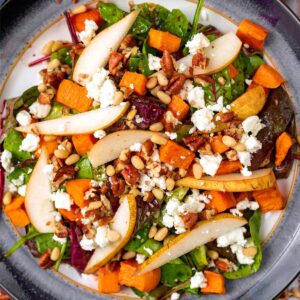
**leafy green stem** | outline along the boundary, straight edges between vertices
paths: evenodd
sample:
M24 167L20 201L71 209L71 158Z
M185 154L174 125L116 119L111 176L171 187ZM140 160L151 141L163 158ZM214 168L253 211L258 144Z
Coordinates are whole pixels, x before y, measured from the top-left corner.
M59 257L55 264L55 270L58 271L63 257L67 246L67 243L64 243L61 248L61 252Z
M193 23L192 22L192 27L191 36L195 35L197 32L200 16L202 8L204 4L204 1L206 0L199 0L197 6L194 16Z

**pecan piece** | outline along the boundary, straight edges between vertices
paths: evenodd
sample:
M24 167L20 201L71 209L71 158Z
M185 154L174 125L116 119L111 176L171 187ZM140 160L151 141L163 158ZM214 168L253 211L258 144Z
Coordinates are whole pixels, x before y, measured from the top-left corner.
M63 175L65 178L66 179L70 179L74 177L76 171L74 166L62 166L57 172L53 180L54 182L58 181Z
M67 227L60 222L56 223L55 224L55 235L60 238L66 238L68 235L68 231Z
M220 258L219 258L214 261L214 262L217 268L221 271L225 272L229 272L233 271L233 266L232 261L231 263L228 259Z
M132 185L136 184L139 180L140 176L139 172L133 165L129 164L121 171L121 173L125 180L128 184Z
M121 50L121 51L126 49L127 48L131 48L135 46L136 45L136 41L133 37L133 36L129 34L125 36L125 37L122 41L120 45L119 50Z
M115 175L111 177L110 176L111 183L111 187L113 195L117 197L122 195L124 193L125 189L125 183L124 179L120 178L116 175Z
M45 92L41 92L38 97L38 99L37 99L40 104L50 104L51 102L51 96Z
M193 68L195 66L202 68L200 69L205 69L208 63L208 59L205 54L203 49L199 49L196 54L193 56L192 60L192 64Z
M122 64L121 62L123 58L123 55L115 51L113 51L110 56L108 64L109 66L109 70L111 74L111 75L115 76L120 69L122 68Z
M202 136L190 136L183 138L183 142L193 151L197 151L200 147L204 145L206 141L206 138Z
M46 269L51 267L52 266L54 262L50 260L51 251L52 250L48 249L45 251L46 252L42 254L39 259L39 265L42 269Z
M198 214L196 213L188 213L186 214L180 215L180 216L184 223L186 228L188 228L190 230L196 223L198 219Z
M143 198L143 202L144 201L149 203L153 201L155 197L154 196L152 192L150 191L151 192L146 192Z
M174 66L172 58L170 54L167 50L164 50L163 53L163 55L160 61L162 69L167 76L168 77L172 77L174 73Z
M186 79L185 75L181 74L175 74L169 81L168 88L167 86L167 91L172 94L178 94L182 88L184 84Z
M232 110L231 112L226 112L221 114L220 117L220 121L224 123L227 123L233 120L235 116L235 114Z

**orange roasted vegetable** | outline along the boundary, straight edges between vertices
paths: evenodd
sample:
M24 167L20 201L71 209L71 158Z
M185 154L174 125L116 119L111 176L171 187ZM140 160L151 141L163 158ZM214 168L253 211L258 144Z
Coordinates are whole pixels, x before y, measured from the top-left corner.
M250 47L255 48L253 49L263 50L264 46L264 43L266 39L268 32L266 29L259 25L254 23L247 19L244 19L240 24L237 31L237 35L241 40L243 43L247 43Z
M207 204L207 208L212 208L218 213L224 212L225 211L231 208L236 206L236 201L234 196L233 193L229 192L212 191L208 191L204 193L209 197L211 203Z
M122 262L121 261L121 266L119 276L119 283L126 286L131 287L137 288L139 290L145 292L149 292L155 288L156 288L160 281L161 273L159 268L143 274L141 275L136 275L136 273L138 269L138 263L134 260L127 260Z
M80 212L76 212L74 208L70 208L72 209L69 211L65 209L59 209L59 213L65 218L72 222L78 220L82 218L82 216Z
M217 135L219 136L215 136L210 140L210 144L214 153L218 153L221 154L229 150L229 147L225 145L222 141L222 135Z
M88 111L93 101L92 99L87 97L87 92L86 88L78 85L70 80L66 79L64 79L60 84L57 91L56 97L56 101L65 105L66 106L79 112L84 112Z
M253 198L259 203L261 211L265 213L269 211L280 210L284 208L285 206L285 201L280 192L277 186L268 189L256 191L253 192Z
M103 267L99 269L98 274L98 291L101 293L118 293L120 290L119 278L120 268L116 268L118 269L112 271L105 267Z
M179 121L183 121L186 117L188 113L190 108L188 104L184 101L177 95L173 95L172 98L171 102L169 103L168 108Z
M126 71L123 76L120 82L120 87L132 89L134 92L140 95L145 95L147 91L146 87L147 81L147 77L143 74L138 74L140 73Z
M232 65L234 64L230 64L228 67L229 71L229 75L230 79L231 79L235 78L238 74L238 70Z
M276 149L275 160L275 164L277 167L281 165L293 144L293 141L291 137L288 133L284 132L277 138L276 143Z
M76 151L77 151L78 154L82 156L83 155L87 153L92 148L96 141L93 135L91 134L82 134L78 135L73 135L72 137L72 141Z
M225 289L225 280L223 275L215 272L209 271L204 271L204 274L207 281L207 285L205 288L201 288L201 292L206 294L208 293L221 294L225 294L226 290Z
M6 205L3 209L4 212L8 212L11 211L16 210L22 207L23 203L24 205L25 198L19 195L15 197L10 204Z
M167 144L166 145L162 145L159 150L160 160L163 162L167 163L176 168L182 168L186 170L187 170L193 161L195 157L195 153L191 151L176 143L172 141L168 140Z
M7 215L11 222L16 226L22 227L26 226L30 224L30 221L27 214L25 210L21 208L18 208L18 209L7 211L6 212Z
M162 51L166 50L170 53L176 52L180 47L181 42L181 38L178 37L168 32L166 32L158 30L151 28L148 35L149 36L148 41L149 46L158 50Z
M72 21L77 32L80 32L85 30L85 21L88 20L94 21L98 26L102 25L104 22L104 21L101 17L98 10L96 9L91 9L87 11L79 14L77 14L72 16Z
M253 82L266 88L270 88L274 89L279 87L284 81L283 77L279 74L280 73L270 66L266 64L264 64L259 67L254 75L253 80Z
M257 84L252 80L251 84L248 86L247 91L251 89L256 87L257 86L259 85ZM271 90L265 87L263 87L266 95L267 98L268 96L270 91Z
M216 173L216 175L223 175L238 172L242 169L243 166L242 165L239 160L233 161L223 160L220 165Z
M88 201L84 199L85 192L92 186L90 184L91 180L89 179L73 179L75 180L71 180L67 181L66 186L66 190L75 204L81 208L87 206L88 202Z

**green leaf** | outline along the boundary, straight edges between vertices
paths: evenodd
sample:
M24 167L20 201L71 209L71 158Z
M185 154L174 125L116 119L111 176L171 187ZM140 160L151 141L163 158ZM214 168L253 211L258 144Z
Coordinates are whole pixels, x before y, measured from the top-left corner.
M132 35L134 37L140 40L144 40L147 36L148 32L150 29L152 25L151 22L141 16L138 16L130 31L130 32Z
M195 35L198 31L198 26L200 18L202 8L204 4L204 0L198 0L197 8L196 8L194 16L192 25L191 36Z
M116 4L111 3L107 3L99 2L98 7L101 17L109 24L107 25L111 25L117 22L123 18L124 17L126 13L115 5Z
M92 179L94 178L93 169L91 164L87 156L83 156L75 165L75 167L78 167L79 169L76 173L76 177L79 178Z
M168 15L168 16L163 26L163 29L177 36L182 38L186 36L188 32L189 23L188 20L181 10L177 9L173 9Z
M251 237L254 244L257 248L257 253L254 259L254 263L250 265L240 265L238 270L231 272L226 272L225 271L224 276L229 279L238 279L246 277L251 275L258 271L260 267L262 258L262 253L259 232L261 224L261 214L260 210L256 210L253 214L249 220L249 225Z
M151 71L149 67L148 55L144 54L145 53L138 52L137 54L129 59L129 70L132 72L139 72L147 76L153 75L154 71Z
M159 242L152 239L149 239L141 245L136 251L137 252L146 256L147 257L149 257L156 252L163 246L162 243ZM150 250L150 251L148 250L149 248Z
M152 226L150 222L147 222L139 229L131 241L125 246L125 250L128 251L135 251L148 239L148 235L151 227Z
M65 258L66 254L66 250L69 248L70 250L70 244L69 247L67 247L67 243L63 243L65 244L62 244L60 251L60 255L58 259L55 264L55 270L58 271L61 263L62 259ZM70 256L71 255L67 256L70 257Z
M33 164L32 167L26 166L28 167L15 167L15 168L7 177L7 178L11 183L14 180L16 180L21 176L23 175L24 177L24 181L23 179L22 185L25 184L27 184L29 180L33 168Z
M189 189L190 188L183 187L180 187L176 188L176 189L172 191L170 195L166 197L165 202L169 201L172 198L174 198L180 201L182 201L185 197Z
M106 179L105 166L103 165L98 167L94 169L93 170L93 176L94 180L99 181L105 182L108 180Z
M31 87L23 92L23 93L14 104L14 111L15 111L22 107L28 107L33 103L35 102L40 93L37 86L33 86Z
M193 250L188 254L191 259L193 263L196 267L198 271L200 271L205 268L206 265L208 265L208 262L206 254L206 249L205 245L203 245Z
M179 143L181 143L183 139L184 138L190 135L189 134L190 129L194 126L185 124L184 125L180 125L175 128L175 131L177 135L176 141Z
M63 116L64 115L63 110L64 112L64 106L61 104L57 102L54 102L54 103L51 108L50 112L46 118L43 119L46 120L50 120L59 118Z
M71 48L62 48L57 51L52 53L50 57L50 60L58 59L62 64L65 64L70 66L71 68L73 64L73 61L70 55L70 52Z
M170 289L170 288L163 285L160 285L155 289L150 292L144 292L139 290L135 288L131 288L134 293L139 297L148 300L154 300L161 299L161 297L165 295Z
M20 149L21 143L22 145L23 138L22 134L14 129L10 129L8 132L7 136L5 137L3 146L5 150L11 152L14 159L23 161L32 158L32 154L28 152Z

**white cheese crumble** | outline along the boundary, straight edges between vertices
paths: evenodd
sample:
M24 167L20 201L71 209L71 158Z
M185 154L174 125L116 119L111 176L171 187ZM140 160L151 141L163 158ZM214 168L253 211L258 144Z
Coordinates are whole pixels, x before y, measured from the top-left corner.
M222 160L222 156L219 154L215 154L213 155L202 155L200 159L200 163L203 169L204 173L208 175L213 176L215 175L220 165Z
M28 133L24 139L23 139L21 144L20 146L20 150L22 150L26 151L31 152L35 151L38 147L39 146L40 138L39 136L32 133Z
M251 116L247 118L242 122L243 131L244 129L245 133L249 135L250 133L252 136L256 136L261 129L265 127L265 126L261 121L258 116Z
M24 197L25 197L27 186L26 184L22 185L18 188L18 194Z
M97 229L96 237L95 238L95 242L98 246L102 248L106 247L110 243L108 238L107 235L107 234L109 230L109 226L107 225L103 225L105 226L99 226Z
M129 149L131 152L140 152L142 147L142 144L140 143L136 143L132 145L131 145Z
M51 199L54 203L56 209L65 209L68 211L72 210L71 209L71 205L73 204L73 202L68 193L67 193L62 190L58 190L55 192L51 193Z
M148 192L152 190L154 188L155 184L149 176L145 174L142 174L139 180L139 184L138 186L141 190L142 193Z
M236 254L237 259L240 264L249 265L253 264L254 262L254 256L245 256L243 253L244 247L241 246L237 244L235 244L230 246L231 250L234 254Z
M166 188L166 178L165 176L161 176L158 178L152 178L153 181L156 186L162 190L165 190Z
M217 238L217 246L220 247L226 247L231 245L236 244L243 246L246 245L247 242L244 237L244 233L247 231L246 228L242 227L236 229Z
M180 294L176 292L175 292L171 294L171 300L178 300L180 298Z
M232 209L230 209L230 212L234 215L239 216L243 216L243 213L241 211L248 209L253 210L257 210L259 208L259 204L255 201L249 201L247 198L237 203L236 208Z
M24 174L22 174L16 179L12 179L11 182L17 187L18 187L22 185L24 181Z
M150 256L154 254L152 253L154 253L152 249L145 247L144 249Z
M41 104L37 101L36 100L29 108L29 110L32 115L37 118L43 118L47 117L50 112L51 108L51 105L47 104Z
M12 153L10 151L6 150L4 150L1 155L1 163L4 170L9 173L13 171L14 169L14 167L12 165Z
M181 73L185 73L187 69L188 66L184 63L180 63L178 67L178 72Z
M190 279L190 288L205 288L207 285L207 281L203 273L204 272L196 272Z
M249 152L245 151L241 151L237 153L239 159L241 163L245 166L250 166L251 164L251 154Z
M61 238L54 234L53 236L53 240L58 242L62 244L65 244L67 242L67 238L65 237L66 238Z
M117 89L113 81L114 80L108 79L106 80L105 80L100 90L100 94L99 95L101 104L101 108L103 108L113 105L114 96L117 90Z
M165 134L172 140L176 140L177 138L177 133L175 132L170 132L166 131Z
M56 222L60 222L62 220L62 216L61 215L58 211L54 211L53 214L54 218Z
M252 171L249 170L248 167L244 166L241 170L241 174L246 177L248 177L252 175Z
M81 41L86 45L88 45L93 38L95 37L98 26L93 20L88 20L88 19L84 21L85 26L85 30L81 32L78 34Z
M49 164L45 165L42 171L43 171L43 173L47 175L49 180L49 181L53 180L54 176L54 165L52 164Z
M87 235L83 235L82 240L81 238L80 244L81 248L86 251L91 251L95 249L96 248L96 244L94 240L93 239L89 239L85 236Z
M208 107L204 107L204 108L198 110L194 112L191 118L191 120L194 125L198 130L203 131L207 131L212 129L215 128L215 125L213 121L214 114L212 110Z
M160 62L161 58L153 55L149 53L148 55L149 67L150 70L154 70L159 71L161 68L161 64Z
M145 255L141 254L137 254L136 256L136 260L138 264L141 264L145 261L146 257Z
M189 90L187 95L187 99L191 107L198 108L196 109L202 108L205 106L204 91L202 88L203 87L198 86L194 87L193 85L193 88Z
M194 35L193 38L186 43L186 47L189 48L189 53L195 55L199 49L205 48L209 46L210 45L210 41L207 38L203 33L198 33Z
M26 126L30 124L32 120L30 113L25 110L23 110L17 113L19 114L16 115L16 119L18 123L22 126Z
M93 135L95 138L100 139L104 138L106 136L106 132L103 130L98 130L94 132Z

